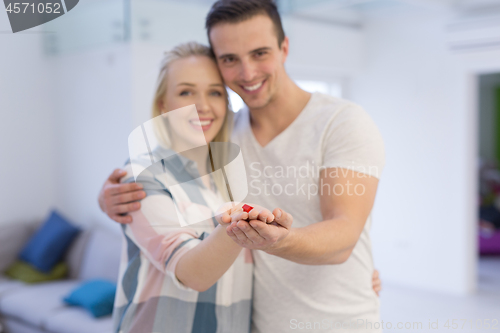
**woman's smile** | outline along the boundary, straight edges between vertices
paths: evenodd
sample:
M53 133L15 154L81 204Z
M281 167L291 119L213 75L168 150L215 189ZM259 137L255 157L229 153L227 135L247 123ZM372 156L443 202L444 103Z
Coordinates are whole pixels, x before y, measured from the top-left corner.
M196 130L205 132L209 130L213 124L214 118L201 118L197 119L198 118L189 120L189 122L192 128L193 128Z

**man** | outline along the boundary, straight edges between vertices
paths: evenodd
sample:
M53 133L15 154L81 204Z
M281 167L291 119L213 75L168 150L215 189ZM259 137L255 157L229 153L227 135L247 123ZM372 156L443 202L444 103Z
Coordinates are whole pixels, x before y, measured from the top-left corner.
M279 15L273 2L266 0L221 0L214 4L206 20L207 33L225 84L242 97L247 107L237 113L232 141L241 147L249 179L249 194L245 201L268 208L277 207L273 212L279 225L260 223L254 213L249 221L229 222L230 210L219 216L219 222L228 225L227 232L239 245L252 249L255 263L252 333L286 332L304 329L311 331L379 331L379 300L372 288L373 265L369 233L371 214L379 179L385 160L383 141L377 128L367 113L354 103L317 93L311 94L300 89L288 76L284 66L289 50L289 40L284 34ZM120 214L139 209L141 203L135 202L144 196L137 185L117 185L121 171L115 170L103 187L99 200L102 209L117 222L130 223L132 218Z

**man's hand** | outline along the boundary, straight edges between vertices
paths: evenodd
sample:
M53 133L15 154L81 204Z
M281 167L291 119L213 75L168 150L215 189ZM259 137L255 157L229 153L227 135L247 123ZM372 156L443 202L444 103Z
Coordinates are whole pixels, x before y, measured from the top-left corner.
M227 210L217 216L221 224L226 226L226 232L236 243L243 247L256 250L262 250L271 253L273 249L278 248L283 240L288 236L293 221L293 217L277 207L272 214L266 209L257 205L250 205L254 207L248 214L241 209L243 203L232 207L226 206Z
M382 290L381 283L378 270L375 269L373 273L372 280L372 287L378 297L379 296L379 292Z
M120 184L120 179L126 175L126 171L119 169L115 169L104 184L99 194L98 200L101 210L107 214L110 218L119 223L125 224L132 222L132 217L126 214L140 209L140 204L139 200L143 199L147 194L141 189L143 189L142 185L136 183Z

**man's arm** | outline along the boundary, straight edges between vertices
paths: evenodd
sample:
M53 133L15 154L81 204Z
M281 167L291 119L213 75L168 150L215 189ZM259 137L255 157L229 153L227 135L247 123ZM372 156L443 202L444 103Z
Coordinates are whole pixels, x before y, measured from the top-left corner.
M334 191L320 194L320 205L323 221L300 228L289 228L289 232L284 237L280 237L284 227L278 227L263 223L257 220L245 221L239 221L227 227L228 234L235 241L242 246L263 250L271 254L302 264L318 265L343 263L348 259L358 240L373 206L378 185L378 179L367 175L349 170L344 173L334 171L335 167L323 170L320 179L320 183L343 194L336 195ZM275 220L281 225L280 220Z
M143 199L146 195L141 184L134 183L120 184L120 179L126 175L126 170L115 169L105 182L99 194L98 199L99 205L102 211L107 214L110 218L119 223L125 224L132 222L132 217L127 213L138 211L141 207L139 200Z

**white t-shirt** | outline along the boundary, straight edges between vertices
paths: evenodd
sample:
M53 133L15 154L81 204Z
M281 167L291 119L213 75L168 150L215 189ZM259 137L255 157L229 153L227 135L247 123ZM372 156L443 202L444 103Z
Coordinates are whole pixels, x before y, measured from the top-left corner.
M246 167L249 193L245 202L259 204L271 210L279 206L294 217L293 227L303 227L323 220L320 210L320 202L318 193L319 167L340 167L368 174L379 178L385 163L385 157L383 140L373 120L361 107L348 101L315 92L306 106L291 125L264 147L256 141L250 126L248 109L244 108L236 114L232 141L241 147ZM311 332L352 332L348 325L365 328L354 332L381 332L376 329L367 329L379 325L379 300L372 288L373 263L369 233L371 218L371 213L350 258L345 263L337 265L303 265L260 251L253 251L255 265L254 278L252 333L271 333L306 331ZM323 185L323 190L340 194L341 188L329 188ZM351 193L363 190L350 187Z

